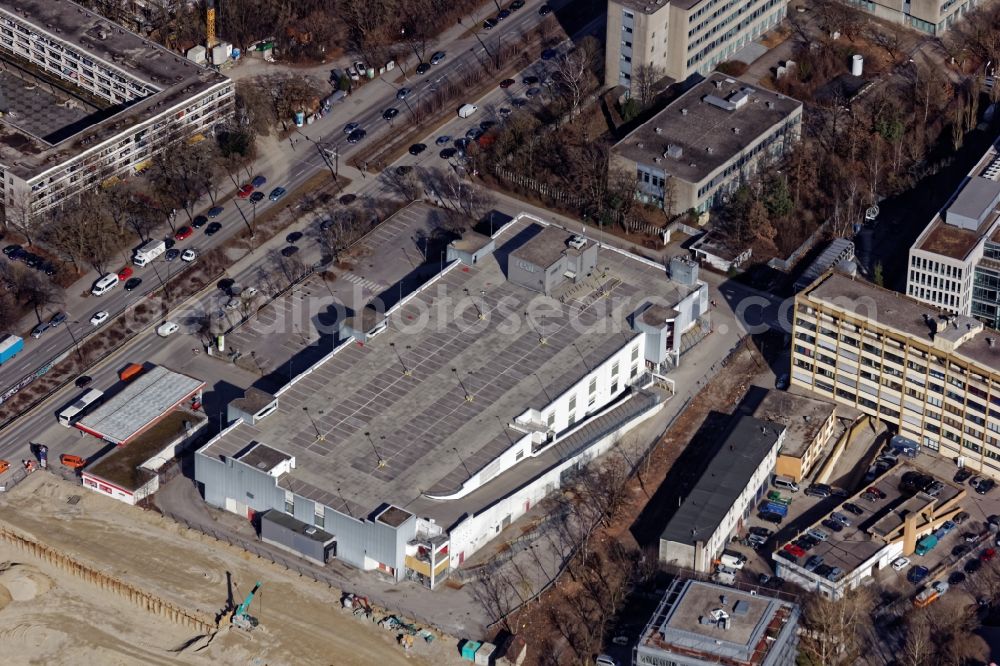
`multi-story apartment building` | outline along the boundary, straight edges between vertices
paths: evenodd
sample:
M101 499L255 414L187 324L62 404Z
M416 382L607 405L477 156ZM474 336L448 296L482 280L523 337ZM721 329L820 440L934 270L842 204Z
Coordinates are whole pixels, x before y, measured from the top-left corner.
M6 65L0 73L0 90L5 91L0 129L0 195L7 214L30 219L106 181L141 170L158 151L178 140L196 138L232 115L234 88L229 78L172 53L75 4L50 0L0 0L0 57Z
M835 273L830 272L796 297L793 327L791 383L861 410L898 428L900 434L947 458L961 458L970 469L1000 479L1000 350L996 332L986 329L980 321L964 315L939 315L938 311L904 295Z
M786 14L788 0L747 0L740 2L729 0L609 0L606 27L606 85L632 88L634 73L644 66L650 66L661 75L681 81L696 73L705 75L757 37L778 24Z
M802 103L767 89L756 88L716 72L690 89L645 123L634 130L612 148L611 168L637 175L637 197L645 203L661 207L670 206L676 214L691 209L703 211L712 207L763 163L779 156L797 142L801 129Z
M988 150L946 205L931 221L910 249L907 276L906 293L913 298L946 312L974 316L993 328L1000 327L1000 189L1000 154L994 145Z
M916 0L912 1L884 0L873 1L869 0L846 0L847 4L864 10L880 18L897 23L901 23L920 31L933 35L940 35L953 26L955 22L980 3L976 0Z

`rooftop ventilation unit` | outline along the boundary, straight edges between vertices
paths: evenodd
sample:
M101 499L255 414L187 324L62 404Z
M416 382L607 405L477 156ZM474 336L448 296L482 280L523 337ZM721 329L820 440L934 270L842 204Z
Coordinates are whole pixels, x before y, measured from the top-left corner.
M688 115L688 111L686 108L682 108L681 111L681 115L684 116Z
M732 130L734 134L739 135L740 133L740 128L738 127L733 127Z
M769 100L769 101L766 102L766 105L768 109L773 109L774 107L774 102Z
M706 151L708 154L712 154L714 151L713 147L709 146L707 148L706 146Z
M674 144L668 144L666 151L663 156L667 157L668 156L675 159L680 159L683 155L683 149L681 146Z
M655 127L655 133L657 134L661 134L662 132L662 128L659 127Z
M573 248L578 250L583 248L586 244L586 238L580 235L574 235L568 242L569 247Z

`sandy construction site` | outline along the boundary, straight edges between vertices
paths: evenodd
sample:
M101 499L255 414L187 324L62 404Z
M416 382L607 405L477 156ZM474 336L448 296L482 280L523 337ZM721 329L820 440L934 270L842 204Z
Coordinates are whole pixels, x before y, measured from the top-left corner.
M454 639L437 635L430 644L419 638L408 656L398 644L396 632L385 630L340 608L338 592L175 524L157 514L125 505L38 471L8 493L0 495L0 641L4 664L130 664L371 665L460 663ZM258 580L263 584L249 611L261 624L249 634L230 627L227 618L217 632L194 629L175 615L173 620L150 610L150 600L140 601L136 590L163 600L164 607L182 609L193 617L215 618L227 603L227 572L231 573L237 604ZM94 579L122 581L120 585L95 584ZM122 586L134 592L122 595Z

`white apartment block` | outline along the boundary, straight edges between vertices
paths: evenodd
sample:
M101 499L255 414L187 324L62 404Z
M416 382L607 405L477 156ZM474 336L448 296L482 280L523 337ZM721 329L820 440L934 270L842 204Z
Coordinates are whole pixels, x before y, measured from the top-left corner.
M662 74L681 82L696 72L705 75L755 39L777 25L786 16L787 0L750 0L739 2L728 0L609 0L606 27L606 85L632 87L635 72L643 65L652 65Z
M877 2L866 0L846 0L847 4L864 10L882 19L903 24L931 35L940 35L949 29L963 16L979 4L978 0L919 0L907 1L881 0Z
M828 273L796 297L793 329L791 383L861 410L898 428L899 434L921 443L925 448L951 459L960 457L970 469L1000 479L1000 349L996 334L974 318L958 315L939 315L937 310L903 295L836 273Z
M232 115L234 88L229 78L172 53L75 4L50 0L0 1L0 56L6 65L0 72L3 112L0 128L4 150L0 157L3 204L8 213L32 218L84 191L144 169L156 153L177 140L195 140Z

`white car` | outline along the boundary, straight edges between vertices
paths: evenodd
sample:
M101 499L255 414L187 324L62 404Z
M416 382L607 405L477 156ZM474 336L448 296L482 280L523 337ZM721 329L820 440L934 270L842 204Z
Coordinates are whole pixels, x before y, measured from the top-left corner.
M167 337L179 330L179 325L172 321L168 321L163 324L157 328L156 333L161 337Z
M104 323L108 320L110 316L107 311L98 311L90 320L91 325L98 326Z
M182 253L181 258L183 261L188 262L194 261L197 257L197 252L192 249L187 249Z
M905 557L899 557L891 563L892 568L896 571L900 571L906 567L910 564L910 560Z
M258 290L254 287L248 287L241 293L241 297L246 299L250 299L254 297L258 294Z

